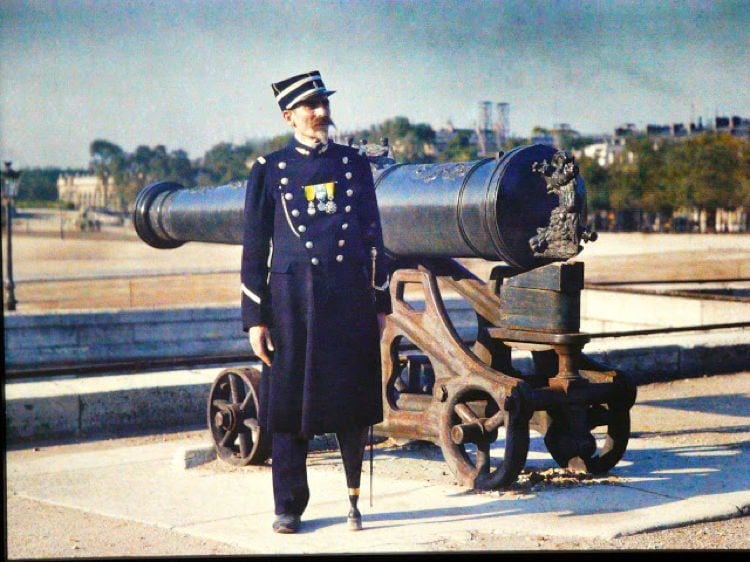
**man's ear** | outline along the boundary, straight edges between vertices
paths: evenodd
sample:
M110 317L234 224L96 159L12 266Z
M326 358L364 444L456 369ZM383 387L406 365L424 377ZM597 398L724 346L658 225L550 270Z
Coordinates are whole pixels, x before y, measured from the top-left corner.
M294 127L294 123L292 119L292 110L287 109L282 111L282 117L286 123L290 126Z

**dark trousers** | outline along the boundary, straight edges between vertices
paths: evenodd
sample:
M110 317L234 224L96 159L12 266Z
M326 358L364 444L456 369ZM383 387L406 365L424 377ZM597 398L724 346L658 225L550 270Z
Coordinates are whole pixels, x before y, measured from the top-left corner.
M282 433L272 433L272 474L275 510L275 514L293 514L302 515L309 500L309 489L307 480L306 463L309 440L296 434ZM368 427L347 429L336 433L346 476L346 481L348 489L358 489L360 485L362 462L367 439Z

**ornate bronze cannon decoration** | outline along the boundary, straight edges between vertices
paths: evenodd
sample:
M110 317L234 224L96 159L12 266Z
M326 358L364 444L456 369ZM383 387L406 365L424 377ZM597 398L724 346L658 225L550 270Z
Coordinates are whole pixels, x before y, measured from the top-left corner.
M428 440L441 447L445 460L460 484L479 489L493 489L511 484L525 465L532 429L541 434L552 457L560 466L597 473L609 471L624 456L630 433L629 411L636 399L636 386L623 374L594 362L582 352L589 335L580 332L580 293L583 288L584 264L570 260L581 251L581 242L597 239L586 227L585 188L571 155L544 145L521 146L497 157L462 163L412 165L396 164L377 151L371 154L386 247L394 259L390 288L394 306L381 341L384 419L375 432L396 438ZM140 238L156 248L172 248L189 241L241 244L244 184L192 189L164 181L146 187L137 197L134 221ZM259 371L247 368L223 370L217 377L208 397L208 423L220 457L234 464L259 464L269 457L268 437L257 424ZM442 300L445 289L469 302L477 316L477 335L473 342L461 340ZM467 256L498 262L487 280L480 279L456 260ZM535 373L525 375L512 366L511 349L531 351Z

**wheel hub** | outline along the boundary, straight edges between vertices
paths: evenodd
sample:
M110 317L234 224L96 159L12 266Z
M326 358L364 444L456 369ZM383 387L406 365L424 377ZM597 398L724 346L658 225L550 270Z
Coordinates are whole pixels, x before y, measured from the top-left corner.
M214 419L215 426L227 431L235 430L238 426L237 421L237 414L232 407L216 412Z

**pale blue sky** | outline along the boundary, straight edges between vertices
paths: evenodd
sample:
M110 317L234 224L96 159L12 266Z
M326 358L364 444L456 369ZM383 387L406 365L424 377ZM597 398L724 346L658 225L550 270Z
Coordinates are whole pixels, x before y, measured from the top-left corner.
M439 129L450 119L459 127L472 127L480 100L510 103L511 132L527 136L535 125L549 127L564 121L583 133L604 133L627 121L644 128L647 123L687 122L691 117L738 114L750 118L750 1L535 1L235 0L95 0L39 1L3 0L0 4L0 157L24 165L87 166L90 141L105 138L132 152L138 144L165 144L169 150L183 148L194 159L220 141L237 143L285 132L269 83L296 73L319 68L328 87L339 91L332 99L333 116L342 131L364 127L401 114Z

